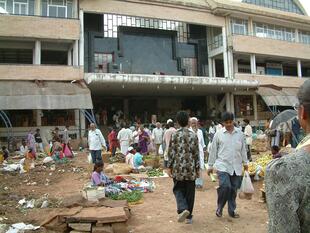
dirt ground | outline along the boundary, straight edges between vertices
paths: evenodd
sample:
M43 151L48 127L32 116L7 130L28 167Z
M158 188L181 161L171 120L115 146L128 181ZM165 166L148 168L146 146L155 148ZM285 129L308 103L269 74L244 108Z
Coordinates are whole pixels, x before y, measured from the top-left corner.
M132 215L128 223L129 228L131 233L155 233L204 232L224 233L231 232L246 233L250 232L261 233L266 232L267 222L267 214L266 205L260 202L260 190L263 182L255 182L254 185L256 192L252 200L237 200L237 210L241 217L240 219L233 219L228 216L226 209L223 213L223 217L218 219L215 215L216 203L216 189L217 183L212 183L209 177L205 176L205 187L200 191L196 191L196 198L194 210L194 221L192 225L177 222L176 205L172 190L172 180L169 178L159 178L155 179L156 189L153 193L148 193L144 194L143 203L131 207L131 211ZM62 205L62 201L67 197L79 193L85 183L89 181L91 171L91 167L86 163L86 154L81 153L68 164L56 165L56 169L53 172L50 167L38 166L27 174L20 174L12 172L8 173L0 173L0 217L4 217L9 218L0 223L12 223L23 222L38 225L43 221L51 210ZM18 209L18 201L23 198L30 199L37 199L43 196L44 194L48 194L50 203L52 208L43 209L37 208L24 210ZM42 229L36 232L47 232Z

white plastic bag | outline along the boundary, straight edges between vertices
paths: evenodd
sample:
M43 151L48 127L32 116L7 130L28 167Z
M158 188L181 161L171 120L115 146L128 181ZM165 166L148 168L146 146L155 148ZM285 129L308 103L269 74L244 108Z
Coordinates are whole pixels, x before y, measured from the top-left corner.
M254 192L254 187L253 187L249 173L246 170L243 177L241 186L239 196L240 199L246 199L250 200L251 199Z
M164 153L162 145L160 145L158 152L158 154L163 155Z
M88 163L91 164L92 164L92 158L91 153L89 153L87 159L88 159Z

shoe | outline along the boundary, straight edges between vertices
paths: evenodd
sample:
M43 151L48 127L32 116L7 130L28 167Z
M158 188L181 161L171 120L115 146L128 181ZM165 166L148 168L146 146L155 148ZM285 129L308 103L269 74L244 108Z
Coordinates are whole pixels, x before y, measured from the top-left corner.
M216 212L216 216L218 217L222 217L222 211L218 210Z
M235 218L240 218L240 215L239 214L234 212L233 214L229 214L230 217Z
M186 219L185 222L187 224L192 224L193 223L193 219L192 218L190 219Z
M183 212L178 215L178 222L184 222L186 218L190 215L190 212L188 210L184 210Z

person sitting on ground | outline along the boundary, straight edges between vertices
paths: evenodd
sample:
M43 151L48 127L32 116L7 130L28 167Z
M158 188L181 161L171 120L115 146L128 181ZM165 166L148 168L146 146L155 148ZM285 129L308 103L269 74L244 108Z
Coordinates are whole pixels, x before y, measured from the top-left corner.
M4 160L6 160L7 161L9 156L9 152L6 147L7 146L2 146L2 151Z
M97 186L105 186L112 183L112 181L103 173L103 169L104 165L102 162L98 162L96 163L95 163L93 171L91 178L92 185Z
M271 150L273 159L281 158L282 156L283 155L279 152L280 150L281 149L277 146L275 145L271 147Z
M22 156L25 156L28 151L28 147L25 139L22 140L22 145L20 147L20 153L18 153Z
M141 165L142 167L144 163L143 160L143 155L139 152L141 152L141 148L139 146L136 148L136 152L133 158L133 160L134 168L137 169L141 168Z
M136 152L134 148L131 146L128 148L128 152L126 156L126 164L130 165L133 169L134 167L134 156Z

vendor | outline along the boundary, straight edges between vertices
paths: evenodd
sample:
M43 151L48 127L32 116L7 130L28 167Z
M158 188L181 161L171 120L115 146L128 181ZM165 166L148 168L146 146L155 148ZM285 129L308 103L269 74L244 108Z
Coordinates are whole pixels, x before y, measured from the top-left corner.
M126 164L130 165L133 169L134 167L134 156L136 152L134 148L131 146L128 148L128 152L126 156Z
M282 156L283 155L279 152L280 150L281 149L277 146L275 145L271 147L271 150L273 159L281 158Z
M139 146L136 148L136 152L133 158L133 162L134 166L135 169L139 169L142 165L143 167L144 162L143 159L143 155L139 152L141 152L141 148Z
M97 186L105 186L112 183L112 182L103 172L103 168L104 166L102 162L97 162L99 163L95 163L93 172L91 178L92 185Z

